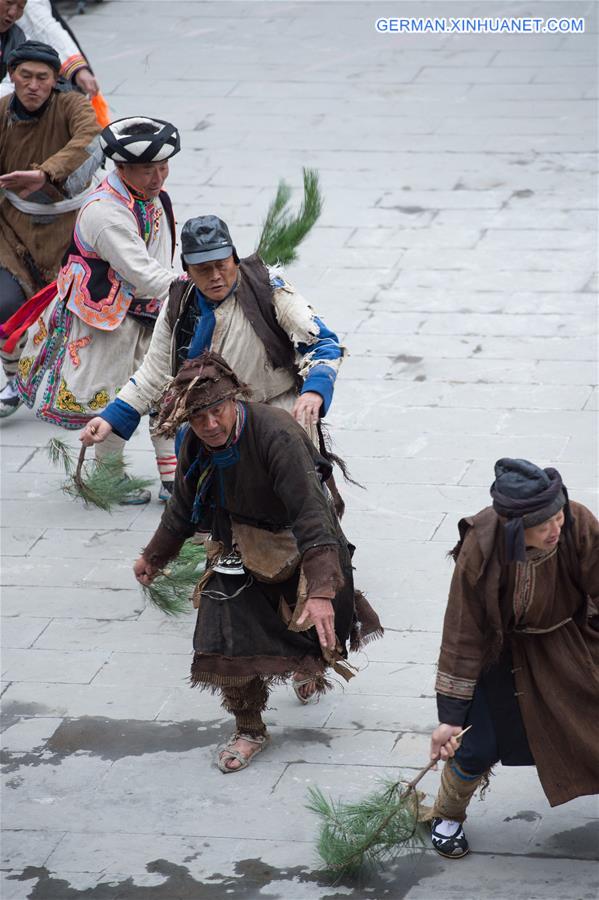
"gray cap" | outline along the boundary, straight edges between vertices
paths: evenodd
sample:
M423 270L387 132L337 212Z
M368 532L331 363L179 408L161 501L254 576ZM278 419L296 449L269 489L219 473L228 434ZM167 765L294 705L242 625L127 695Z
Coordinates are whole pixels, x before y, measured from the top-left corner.
M234 246L227 225L221 219L214 215L206 215L187 220L184 225L181 234L182 256L185 263L192 265L214 260L224 259L234 254Z

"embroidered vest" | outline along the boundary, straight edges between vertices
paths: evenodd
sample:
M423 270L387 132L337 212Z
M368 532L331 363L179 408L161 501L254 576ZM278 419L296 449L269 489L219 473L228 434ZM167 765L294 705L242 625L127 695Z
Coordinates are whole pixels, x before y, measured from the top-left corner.
M71 245L66 253L57 280L57 293L68 309L89 325L104 331L114 331L129 313L151 327L159 314L161 303L156 299L135 298L135 287L95 252L94 248L83 240L78 225L79 217L75 226ZM152 224L142 207L122 184L115 173L111 173L90 195L82 210L91 203L101 201L118 203L129 209L134 216L140 236L147 245L152 233ZM171 232L173 257L175 248L175 224L171 201L167 193L162 190L159 194Z

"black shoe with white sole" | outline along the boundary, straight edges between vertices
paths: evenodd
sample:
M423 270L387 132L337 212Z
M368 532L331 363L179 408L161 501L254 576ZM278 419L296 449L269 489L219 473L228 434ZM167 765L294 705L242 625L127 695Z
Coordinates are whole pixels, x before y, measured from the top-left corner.
M16 412L23 402L16 386L16 378L14 377L7 381L6 385L0 393L0 418L4 418L8 417Z
M462 825L456 822L456 830L449 836L437 832L437 828L444 820L440 818L433 818L431 821L431 838L433 847L441 856L451 859L457 859L466 855L469 851L469 846Z

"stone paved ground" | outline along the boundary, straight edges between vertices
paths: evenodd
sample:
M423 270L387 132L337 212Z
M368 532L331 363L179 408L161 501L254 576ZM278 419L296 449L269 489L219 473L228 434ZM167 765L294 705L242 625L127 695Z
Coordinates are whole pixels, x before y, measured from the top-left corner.
M286 688L274 691L268 717L274 739L267 753L237 779L224 779L212 764L213 748L230 728L216 701L186 687L192 619L170 622L146 607L131 575L131 562L158 521L159 505L107 514L84 509L60 494L61 476L47 464L42 448L52 432L24 410L3 424L3 657L5 717L4 862L3 900L189 900L197 898L474 898L578 900L598 897L598 803L591 797L551 810L531 769L499 771L486 802L473 804L469 825L472 856L447 864L429 850L393 863L379 876L333 885L318 870L313 844L315 821L304 805L310 783L347 798L370 790L379 775L417 768L426 761L428 735L435 722L433 674L450 571L444 555L455 540L457 518L486 505L492 464L499 455L515 455L558 465L575 497L594 507L597 478L596 322L592 281L597 222L593 151L597 148L595 3L484 3L484 14L585 15L586 35L377 36L372 23L381 13L479 15L483 4L284 3L111 0L74 21L117 116L140 112L171 118L181 126L184 150L173 163L170 185L179 217L216 211L230 222L242 255L252 250L262 216L281 175L298 187L303 164L319 168L327 202L320 224L291 275L352 351L340 380L331 421L340 451L367 490L348 487L347 532L357 544L357 579L381 610L388 634L356 660L363 670L351 685L302 710ZM147 437L143 432L130 443L134 471L153 473Z

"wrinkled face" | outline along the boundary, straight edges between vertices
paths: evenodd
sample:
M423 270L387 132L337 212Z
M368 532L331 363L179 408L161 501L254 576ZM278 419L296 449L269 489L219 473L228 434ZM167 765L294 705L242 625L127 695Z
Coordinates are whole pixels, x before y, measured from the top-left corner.
M198 264L188 265L188 273L191 279L204 296L214 302L218 302L224 299L235 284L238 272L238 266L234 259L233 255L221 260L216 260Z
M22 17L26 4L27 0L0 0L0 34L7 31Z
M236 402L232 399L228 399L198 413L190 419L190 426L198 438L208 447L217 448L224 445L232 432L236 421Z
M169 174L169 161L165 161L145 164L133 164L117 163L117 169L121 178L138 192L146 199L151 199L158 196Z
M525 543L527 547L531 547L542 550L547 550L553 548L558 542L565 518L563 510L561 510L549 519L539 525L524 530Z
M28 112L34 112L40 108L49 97L57 81L57 76L54 70L45 63L30 61L25 61L10 72L10 77L15 87L15 94Z

